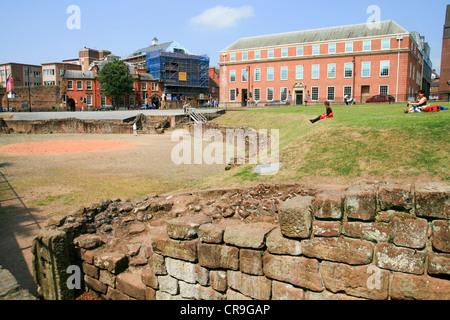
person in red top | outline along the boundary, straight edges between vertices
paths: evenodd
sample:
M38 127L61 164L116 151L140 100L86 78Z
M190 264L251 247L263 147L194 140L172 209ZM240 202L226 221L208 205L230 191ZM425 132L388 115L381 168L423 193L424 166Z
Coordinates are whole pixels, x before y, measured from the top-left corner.
M327 100L324 104L326 108L326 113L314 119L310 120L311 123L314 123L318 121L323 119L332 118L334 117L332 109L330 108L330 104Z

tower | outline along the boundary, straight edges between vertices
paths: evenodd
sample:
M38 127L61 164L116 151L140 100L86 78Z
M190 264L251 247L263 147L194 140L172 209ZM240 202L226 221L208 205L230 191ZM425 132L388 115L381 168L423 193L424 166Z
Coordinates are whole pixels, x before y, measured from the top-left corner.
M450 101L450 5L447 5L445 22L443 36L442 55L441 62L440 83L439 90L439 94L440 100Z

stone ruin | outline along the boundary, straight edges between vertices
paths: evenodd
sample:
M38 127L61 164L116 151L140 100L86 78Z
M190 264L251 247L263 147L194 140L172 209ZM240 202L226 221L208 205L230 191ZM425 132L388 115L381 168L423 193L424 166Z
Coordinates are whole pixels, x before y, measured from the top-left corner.
M253 187L223 189L149 196L139 201L124 199L106 199L62 217L53 217L35 239L32 246L34 275L41 298L51 300L73 300L83 291L98 298L110 300L162 300L185 299L208 300L342 300L355 299L386 300L391 299L450 300L450 186L444 183L402 185L386 182L360 181L347 188L320 187L308 188L295 184L260 184ZM81 290L70 289L68 285L73 279L70 266L77 266L81 272Z

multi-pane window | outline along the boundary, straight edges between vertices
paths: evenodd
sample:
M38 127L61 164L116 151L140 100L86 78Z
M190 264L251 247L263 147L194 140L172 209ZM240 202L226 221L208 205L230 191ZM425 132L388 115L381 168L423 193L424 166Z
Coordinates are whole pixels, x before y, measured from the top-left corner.
M281 88L280 91L280 100L283 101L287 100L288 88Z
M274 58L274 50L273 49L269 49L268 52L268 58Z
M147 91L147 83L143 82L142 85L142 91Z
M86 98L86 102L87 106L92 106L92 95L87 95Z
M311 87L311 100L314 101L318 101L319 99L319 87Z
M352 97L352 86L344 86L344 98L345 96Z
M344 77L347 78L352 78L353 76L353 63L345 63L344 66Z
M260 59L261 57L261 52L262 51L258 50L254 52L254 57L255 61L256 59Z
M255 101L259 101L260 100L260 96L261 92L260 88L255 88L254 91L254 99Z
M312 49L312 53L313 55L317 55L320 54L320 45L313 45Z
M288 48L282 48L281 51L281 57L288 57Z
M388 95L389 90L389 86L387 85L380 85L380 95Z
M303 65L298 65L300 66L296 66L296 80L302 80L303 78Z
M346 42L345 45L345 52L353 52L353 42Z
M320 65L312 65L312 79L319 79L320 75Z
M101 106L105 106L107 101L107 100L106 96L102 96L101 99Z
M73 90L73 82L72 81L68 81L67 85L68 89L69 90Z
M280 80L288 80L288 67L286 66L282 67L281 68L281 73Z
M78 81L76 82L77 86L77 90L83 90L83 85L82 81Z
M391 40L389 39L382 39L381 45L381 49L390 49L390 44Z
M363 51L370 51L371 49L371 40L365 40L367 41L363 41Z
M328 52L329 54L333 54L336 53L336 45L335 43L333 44L329 44L328 47Z
M130 96L129 100L130 106L134 106L135 104L135 96L131 95L133 96Z
M336 64L328 64L328 78L335 78L336 76Z
M381 77L385 77L389 76L390 65L390 61L381 61L380 64L380 75Z
M231 53L230 56L230 61L232 62L236 61L236 54L235 53Z
M259 68L255 68L254 71L254 81L261 81L261 69Z
M268 67L267 70L267 81L273 81L274 79L274 68L272 67Z
M86 90L92 90L92 81L86 81Z
M297 47L297 51L296 52L297 56L303 56L304 52L303 47L301 46L299 47Z
M247 82L248 80L248 69L242 69L241 72L241 81L243 82Z
M335 87L328 87L327 90L327 100L332 101L336 100L335 99Z
M362 71L361 76L364 77L370 77L371 73L371 62L363 62L362 65Z
M273 99L274 93L274 89L272 88L267 88L267 101L272 101Z
M236 81L236 70L230 70L230 82L232 83Z
M230 92L230 101L236 101L236 89L231 89Z
M242 55L242 61L244 61L248 60L248 52L243 52Z

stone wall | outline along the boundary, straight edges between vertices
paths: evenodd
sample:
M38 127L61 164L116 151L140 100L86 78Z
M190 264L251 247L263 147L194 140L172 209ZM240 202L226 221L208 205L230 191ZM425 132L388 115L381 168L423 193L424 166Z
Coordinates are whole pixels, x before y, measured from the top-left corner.
M47 299L73 298L76 292L67 289L67 266L78 265L83 273L83 288L99 298L117 300L169 300L173 299L238 300L254 299L327 300L368 299L372 300L403 299L431 300L450 299L450 185L443 183L401 185L384 182L359 181L347 188L329 186L310 188L294 184L262 184L249 188L233 188L178 194L152 195L136 202L126 199L108 199L71 213L67 216L52 218L33 243L35 277L41 295Z

